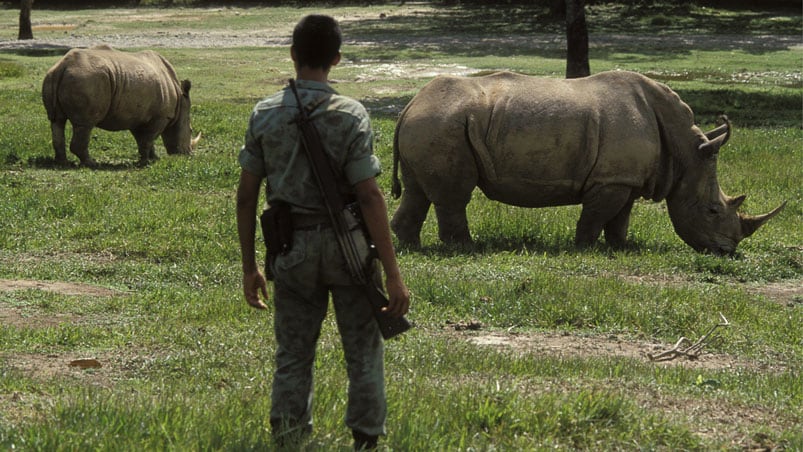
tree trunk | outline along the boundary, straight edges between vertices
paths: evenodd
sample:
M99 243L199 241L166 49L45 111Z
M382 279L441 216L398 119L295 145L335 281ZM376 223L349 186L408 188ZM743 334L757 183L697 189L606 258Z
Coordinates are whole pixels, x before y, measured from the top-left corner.
M590 75L588 37L588 30L585 17L584 8L584 0L566 0L567 51L567 55L566 78L575 78L584 77Z
M21 0L20 3L21 7L19 19L19 30L18 39L21 40L33 39L33 35L31 21L31 12L34 0Z
M549 13L550 17L557 19L565 19L566 9L566 0L549 0Z

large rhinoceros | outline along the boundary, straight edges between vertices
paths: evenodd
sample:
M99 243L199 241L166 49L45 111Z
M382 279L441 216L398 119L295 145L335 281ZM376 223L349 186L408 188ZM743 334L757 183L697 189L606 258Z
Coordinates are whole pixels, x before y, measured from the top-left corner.
M465 209L476 185L491 199L518 206L537 207L579 204L583 205L574 240L579 247L594 244L604 229L606 241L613 246L624 246L633 201L641 197L657 201L666 199L670 218L678 235L695 250L724 254L733 253L738 243L780 211L784 205L763 216L749 216L737 212L745 197L728 198L719 187L716 170L718 151L731 135L729 122L706 134L694 125L692 111L670 88L634 72L613 71L579 79L566 80L534 77L505 72L474 78L439 76L422 88L401 113L394 140L393 194L397 197L401 194L397 173L400 162L405 192L390 224L401 243L418 246L420 230L431 203L435 205L440 239L446 242L471 242Z
M69 150L78 157L83 165L96 166L88 153L91 130L96 127L111 131L130 130L138 145L141 164L156 159L154 141L161 135L167 152L173 154L189 154L200 136L192 140L190 122L190 80L179 81L173 67L165 58L152 51L133 53L121 52L104 45L86 49L72 49L47 72L43 82L42 97L51 125L52 141L57 163L66 165L65 138L65 123L69 120L74 128Z

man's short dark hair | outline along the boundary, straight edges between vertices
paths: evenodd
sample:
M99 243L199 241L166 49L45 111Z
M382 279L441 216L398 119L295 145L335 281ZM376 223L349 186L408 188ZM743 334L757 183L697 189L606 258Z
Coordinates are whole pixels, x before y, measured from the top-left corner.
M296 60L299 66L305 66L315 69L321 68L325 70L329 69L332 62L339 53L342 40L342 33L338 22L330 16L313 14L306 16L300 20L293 31L292 44L295 52Z

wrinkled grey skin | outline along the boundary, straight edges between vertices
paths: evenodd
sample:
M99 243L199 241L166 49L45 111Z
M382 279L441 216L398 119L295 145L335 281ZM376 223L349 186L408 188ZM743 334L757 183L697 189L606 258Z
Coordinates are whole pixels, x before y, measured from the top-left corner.
M670 217L678 235L695 250L723 254L733 253L739 243L783 208L757 218L736 212L745 197L729 198L719 187L716 169L718 151L730 136L729 122L706 134L694 125L692 110L668 87L636 73L615 71L569 80L530 77L506 72L472 78L441 76L428 83L411 101L400 115L394 141L393 193L398 197L401 193L397 172L400 165L405 192L390 224L402 244L419 246L419 233L431 203L435 208L442 242L471 242L465 210L474 187L478 187L491 199L516 206L537 207L582 204L582 212L576 228L575 243L581 247L595 243L603 231L608 244L619 248L625 244L631 210L635 199L666 200Z
M179 81L171 64L157 53L149 51L135 53L121 52L104 45L86 49L72 49L48 71L43 81L42 96L50 123L56 162L63 165L67 163L65 147L65 123L69 120L74 128L69 150L78 157L82 165L91 166L97 165L87 152L92 130L95 126L110 131L130 130L137 143L142 165L156 159L154 141L161 135L166 151L171 154L189 154L197 141L191 138L189 92L191 85L189 80Z

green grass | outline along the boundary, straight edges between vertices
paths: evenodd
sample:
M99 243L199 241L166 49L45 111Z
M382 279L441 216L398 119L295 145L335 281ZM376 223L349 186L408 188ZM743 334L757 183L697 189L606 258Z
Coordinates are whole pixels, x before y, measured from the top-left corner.
M803 385L800 378L803 355L803 227L803 160L801 50L772 39L768 47L730 45L718 34L800 36L800 14L720 10L629 9L604 5L589 7L593 33L633 32L632 39L592 42L591 70L624 69L641 71L672 86L693 109L704 129L723 111L734 121L734 135L719 156L719 181L726 194L747 194L746 211L762 214L787 199L786 210L741 245L735 258L696 254L675 235L663 203L636 202L625 251L614 251L603 244L581 252L572 246L579 206L525 210L492 202L477 190L467 212L475 247L451 247L440 244L432 211L424 226L421 250L399 249L399 260L414 297L410 318L417 328L386 346L389 413L387 447L394 450L712 450L732 450L753 447L803 449ZM286 47L242 48L226 49L159 49L193 85L193 127L205 135L194 156L167 156L159 145L160 160L142 169L130 134L95 130L89 151L102 169L54 168L50 134L40 95L42 77L61 52L0 52L0 278L92 284L113 291L106 296L35 290L0 291L0 449L31 450L270 450L269 419L273 352L272 313L250 310L242 299L234 194L239 172L236 159L252 104L282 86L292 73ZM382 44L345 46L345 60L333 73L337 90L362 100L372 112L377 154L386 170L378 183L389 194L392 138L397 113L432 76L430 72L514 70L535 75L560 77L565 66L560 46L537 44L560 28L502 9L386 5L323 10L351 20L344 23L345 35ZM107 17L108 11L34 11L34 24L76 24L79 33L94 36L175 30L249 30L264 27L286 36L297 18L313 9L188 9L119 10L117 15L163 16L134 23ZM342 355L333 319L327 318L316 360L315 429L308 450L346 450L351 438L342 421L346 398ZM682 335L694 341L719 320L720 312L731 322L704 351L714 353L687 365L652 363L644 354L671 347ZM711 43L690 50L638 40L662 23L668 36L711 31ZM442 42L420 46L401 38L483 37L488 24L509 28L510 44L476 40L472 46ZM66 364L80 357L97 357L103 368L80 370ZM482 346L473 340L488 335L503 337L513 346ZM562 355L549 350L546 338L566 338ZM613 346L577 351L583 338ZM15 24L17 11L0 9L0 19ZM36 37L56 38L64 31L41 30ZM639 353L617 354L627 343L639 348ZM518 38L534 33L536 45ZM387 198L391 214L399 201Z

